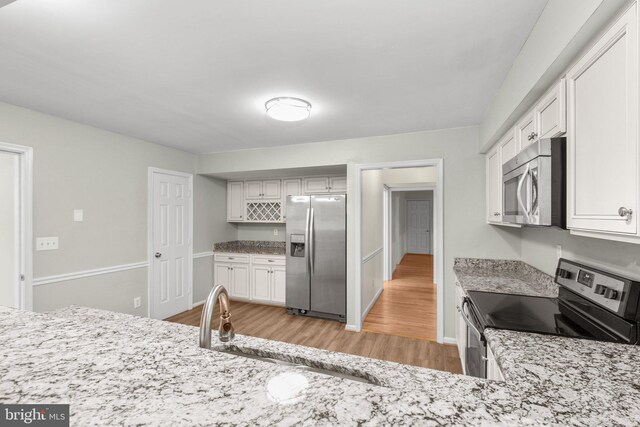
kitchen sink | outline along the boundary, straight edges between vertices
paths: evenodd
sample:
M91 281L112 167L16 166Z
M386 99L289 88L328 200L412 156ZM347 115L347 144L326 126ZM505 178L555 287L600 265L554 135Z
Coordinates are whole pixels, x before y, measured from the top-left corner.
M313 362L298 358L294 361L286 360L283 356L273 353L267 353L260 351L249 349L243 349L235 346L225 345L221 345L210 348L213 350L246 358L257 360L282 366L286 366L298 371L305 371L359 382L378 386L382 386L381 382L376 378L364 372L356 370L351 370L347 373L340 370L345 368L338 368L333 369L314 366Z

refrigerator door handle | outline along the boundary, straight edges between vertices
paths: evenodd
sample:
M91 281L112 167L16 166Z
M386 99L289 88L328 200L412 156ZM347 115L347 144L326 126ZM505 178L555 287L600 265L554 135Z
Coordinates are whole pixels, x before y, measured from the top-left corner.
M311 268L310 265L310 217L311 209L307 208L306 214L305 229L305 252L306 264L307 274L310 275Z
M314 254L315 250L314 245L315 245L314 238L314 209L312 208L310 209L309 232L309 255L310 275L313 276L314 274Z

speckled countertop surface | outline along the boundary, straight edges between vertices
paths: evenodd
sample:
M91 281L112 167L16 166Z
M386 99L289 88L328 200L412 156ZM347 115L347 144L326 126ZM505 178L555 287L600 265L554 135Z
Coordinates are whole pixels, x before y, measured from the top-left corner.
M239 240L235 241L221 242L213 244L213 252L232 253L255 254L270 255L286 255L286 249L285 242L263 241L258 241Z
M640 419L640 355L637 347L505 331L487 331L487 337L503 370L507 382L496 382L243 336L238 337L232 345L244 351L295 360L368 377L381 385L374 385L328 376L200 348L197 344L198 328L81 307L70 308L45 314L0 310L0 403L70 403L73 425L468 425L636 425Z
M554 278L521 261L510 260L477 259L467 258L456 258L454 262L454 270L457 280L465 291L478 291L527 295L549 297L558 297L558 287L554 282Z

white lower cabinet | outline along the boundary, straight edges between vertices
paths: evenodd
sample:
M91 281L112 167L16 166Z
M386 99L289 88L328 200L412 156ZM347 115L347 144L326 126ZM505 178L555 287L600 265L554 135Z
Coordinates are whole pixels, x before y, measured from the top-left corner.
M216 262L214 266L214 284L224 286L227 290L231 298L247 300L250 298L249 287L249 264L233 263L224 263Z
M251 255L243 254L215 254L214 259L214 284L224 286L227 290L231 299L255 301L255 302L278 305L284 305L286 297L286 256Z
M488 380L504 381L504 377L502 373L495 357L489 345L487 345L487 367L486 372Z
M465 295L460 285L456 281L456 306L455 325L456 339L460 358L463 372L466 374L465 365L467 338L467 327L461 313L463 300Z
M254 265L252 268L252 282L253 286L252 299L256 301L270 302L271 298L271 266Z

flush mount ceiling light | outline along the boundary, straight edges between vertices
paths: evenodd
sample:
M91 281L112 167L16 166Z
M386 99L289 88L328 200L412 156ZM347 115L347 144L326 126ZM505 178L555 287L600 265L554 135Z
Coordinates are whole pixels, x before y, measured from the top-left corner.
M300 121L306 119L310 116L311 104L308 102L302 99L290 97L278 97L268 100L265 104L266 112L268 116L276 120L283 121Z

